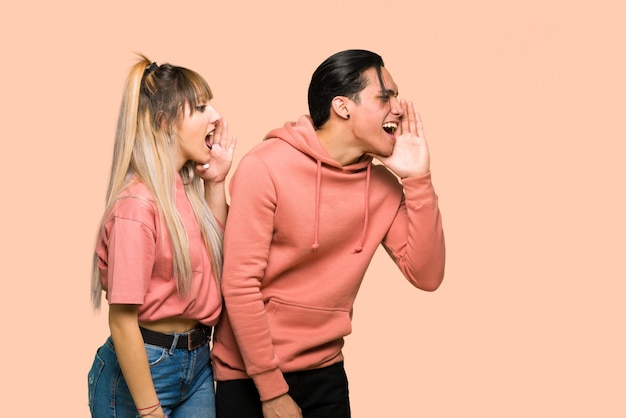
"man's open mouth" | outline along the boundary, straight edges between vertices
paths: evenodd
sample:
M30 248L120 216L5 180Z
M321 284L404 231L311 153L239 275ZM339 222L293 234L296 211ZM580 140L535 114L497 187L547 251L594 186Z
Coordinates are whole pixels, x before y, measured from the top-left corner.
M382 127L384 131L391 135L394 134L398 126L398 124L394 122L388 122L384 124L383 125Z

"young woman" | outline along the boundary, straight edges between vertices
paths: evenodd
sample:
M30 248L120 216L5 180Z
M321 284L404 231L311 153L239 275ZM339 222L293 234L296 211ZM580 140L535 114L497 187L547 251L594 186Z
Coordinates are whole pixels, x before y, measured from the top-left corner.
M168 64L158 65L142 56L131 70L126 83L119 116L105 210L99 228L94 257L92 280L92 301L97 310L104 290L109 306L109 324L111 335L97 353L88 377L89 403L92 417L215 417L214 392L209 343L212 329L222 309L219 279L221 275L223 231L226 215L225 178L231 166L236 139L228 136L227 124L211 104L212 93L206 81L194 71Z

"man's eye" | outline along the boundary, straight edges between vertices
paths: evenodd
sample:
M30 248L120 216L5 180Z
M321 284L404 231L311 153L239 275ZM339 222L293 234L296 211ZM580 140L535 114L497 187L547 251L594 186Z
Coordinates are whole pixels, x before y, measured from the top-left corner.
M389 101L391 96L389 95L382 95L381 94L380 99L383 102L387 102Z
M196 105L196 110L200 112L204 112L206 110L207 106L205 105L198 105L197 107Z

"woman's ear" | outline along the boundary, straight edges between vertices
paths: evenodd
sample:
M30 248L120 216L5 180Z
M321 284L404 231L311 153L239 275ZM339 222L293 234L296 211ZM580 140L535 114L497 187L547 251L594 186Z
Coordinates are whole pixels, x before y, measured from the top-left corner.
M156 123L158 127L162 130L166 132L168 128L168 124L165 116L163 112L159 112L156 116Z
M156 123L160 131L164 136L169 144L173 144L175 141L176 133L174 128L171 122L170 123L162 112L157 115L156 119Z
M350 115L349 110L347 106L349 101L346 97L342 96L337 96L333 98L331 104L331 108L334 113L338 116L343 119L349 119Z

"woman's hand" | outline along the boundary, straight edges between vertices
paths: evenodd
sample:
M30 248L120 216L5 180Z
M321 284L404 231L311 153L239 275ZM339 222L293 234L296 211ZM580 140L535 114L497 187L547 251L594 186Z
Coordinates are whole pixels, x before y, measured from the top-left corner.
M223 119L217 126L214 133L210 151L210 161L206 164L197 164L195 168L196 174L202 178L205 182L214 183L219 183L224 182L229 171L232 165L234 152L237 140L235 136L229 138L228 133L228 123Z

